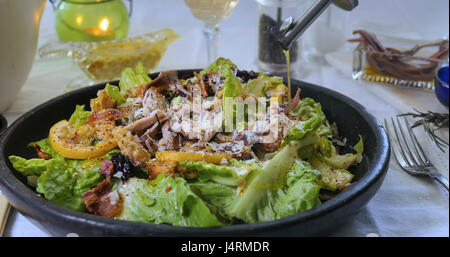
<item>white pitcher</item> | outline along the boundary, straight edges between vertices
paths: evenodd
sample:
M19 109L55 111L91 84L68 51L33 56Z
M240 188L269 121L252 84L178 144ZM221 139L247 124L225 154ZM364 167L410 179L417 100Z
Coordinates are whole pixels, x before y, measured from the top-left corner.
M46 4L46 0L0 0L0 112L4 111L11 105L27 78L31 68L35 55L38 37L40 20Z

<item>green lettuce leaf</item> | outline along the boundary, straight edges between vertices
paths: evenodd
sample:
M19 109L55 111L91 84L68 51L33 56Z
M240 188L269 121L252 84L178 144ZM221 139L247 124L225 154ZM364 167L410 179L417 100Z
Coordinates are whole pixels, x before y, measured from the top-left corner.
M320 144L319 142L318 149L319 153L326 157L330 157L335 156L337 155L336 150L337 149L333 146L332 141L331 141L326 137L321 137L320 140Z
M268 221L281 218L311 209L321 204L318 197L321 186L319 184L321 175L319 171L311 167L307 162L297 161L295 153L297 148L301 147L299 142L293 142L276 156L264 165L248 187L245 188L242 195L238 195L236 187L210 182L196 182L191 184L193 191L208 204L215 213L229 222L234 218L238 218L248 223L252 223Z
M188 183L182 178L175 178L159 175L156 179L151 181L143 179L132 178L127 181L126 185L119 189L120 194L124 196L123 207L123 211L119 218L125 220L159 224L163 223L181 226L206 227L221 226L222 224L203 201L192 191Z
M281 218L308 210L313 208L321 204L318 196L321 186L320 188L319 182L321 177L320 172L311 167L309 163L301 161L296 161L288 174L286 182L287 186L284 190L279 190L273 208L276 218Z
M238 198L236 187L234 187L207 181L209 182L196 182L189 184L193 191L195 193L199 196L218 217L222 218L223 222L230 223L233 217L231 215L231 208Z
M64 159L64 157L60 155L55 151L54 151L48 138L45 138L45 139L38 141L29 143L28 145L29 147L33 147L34 145L35 144L39 146L43 152L44 152L49 155L54 159L56 158L59 159Z
M243 90L241 84L239 80L233 73L229 68L225 73L226 80L225 80L223 88L223 97L235 97L242 96L243 92Z
M334 168L314 157L308 160L312 166L316 169L320 171L321 175L321 179L318 184L323 188L332 191L341 190L345 188L353 179L355 176L348 171L344 169Z
M331 128L328 121L323 113L321 104L316 102L311 98L307 97L300 100L298 105L290 112L291 115L295 117L304 119L305 120L309 119L313 117L319 117L324 120L324 124L322 124L318 130L318 132L321 136L325 136L330 137L332 136Z
M91 113L90 111L85 111L85 105L76 105L76 108L74 112L71 116L69 120L69 121L73 126L78 127L83 125L87 123L86 122Z
M48 167L55 164L55 162L65 162L65 158L60 155L51 147L50 140L48 138L28 144L29 147L33 147L36 143L41 149L41 150L53 158L49 160L38 158L25 159L21 157L13 155L8 157L9 159L15 169L21 173L26 176L38 176L42 174Z
M134 69L130 67L126 68L122 71L119 84L120 90L122 92L124 92L128 90L138 86L142 84L146 84L150 82L151 82L151 80L146 71L145 67L144 67L142 62L139 62L135 69Z
M252 80L247 83L243 85L245 93L256 97L267 97L266 91L270 89L275 89L278 85L283 83L283 79L280 77L271 77L263 73L260 73L257 79Z
M316 116L311 118L305 122L301 123L299 123L289 131L286 137L280 147L284 147L292 141L297 141L302 139L309 135L310 135L316 132L323 123L324 121L324 117L320 116Z
M45 198L60 205L79 211L85 211L84 201L82 197L83 193L95 187L103 178L103 177L98 170L91 170L83 172L80 172L64 163L56 161L47 167L47 168L40 176L38 180L37 192L43 194Z
M348 169L351 166L359 163L364 150L364 144L362 138L360 134L360 139L358 143L353 147L356 152L355 154L349 154L341 155L335 154L329 157L325 156L321 153L316 153L315 157L319 159L321 161L334 168L344 169Z
M325 189L333 191L343 189L353 180L354 176L347 169L351 166L356 164L360 161L364 148L363 140L361 136L359 142L353 147L356 152L355 154L348 154L340 155L336 153L336 150L329 140L324 137L321 138L321 141L317 150L309 160L312 166L320 171L322 175L322 179L320 185Z
M272 211L271 211L278 194L280 194L280 190L284 190L286 183L286 174L292 167L298 157L297 153L301 148L311 144L316 143L319 138L317 136L317 140L309 140L309 138L304 138L303 140L293 141L288 144L282 149L270 160L265 162L263 166L247 186L244 192L234 204L231 210L231 215L250 223L272 220L278 216Z
M9 156L9 159L15 169L21 173L26 176L38 176L42 174L50 166L56 161L54 160L48 160L37 158L28 159L28 160L21 157L12 155L13 156Z
M196 170L199 172L198 179L204 181L211 180L218 183L226 185L235 186L241 182L244 177L240 175L236 172L235 167L231 167L218 165L202 162L180 162L179 165L186 168ZM248 170L244 170L243 174L247 174Z
M235 125L236 107L233 103L234 103L233 99L236 97L240 97L243 93L243 89L239 80L232 72L231 69L228 69L225 76L226 78L223 88L223 116L225 120L226 127L231 127L231 124Z
M231 60L221 57L200 72L199 76L202 76L208 73L214 72L218 71L221 75L226 76L227 76L229 69L230 71L232 67L236 68L237 67Z
M105 86L105 90L108 95L117 102L117 106L119 106L126 102L126 100L125 98L120 91L120 88L116 86L110 85L109 83Z

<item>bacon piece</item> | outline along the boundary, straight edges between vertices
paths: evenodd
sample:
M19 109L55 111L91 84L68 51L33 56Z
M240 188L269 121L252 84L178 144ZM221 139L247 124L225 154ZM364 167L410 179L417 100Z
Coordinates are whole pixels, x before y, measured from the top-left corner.
M296 93L294 97L289 105L285 111L286 116L290 111L291 111L296 108L300 100L300 97L301 89L299 88Z
M194 72L194 75L200 83L200 86L202 97L208 97L208 94L205 83L202 77L201 77L196 73L198 72Z
M121 118L125 116L124 114L119 111L115 109L102 109L104 110L97 111L92 113L88 118L87 123L92 125L99 121L114 121Z
M52 157L48 154L43 151L39 145L35 144L33 144L33 146L35 149L39 158L47 160L50 160Z
M102 216L112 218L117 216L121 212L122 208L120 204L117 200L117 195L114 195L114 192L111 191L110 178L111 177L107 177L107 178L98 184L97 187L84 193L82 197L89 212L99 216ZM120 201L120 195L119 198Z
M133 97L133 98L141 96L141 97L145 95L146 91L150 88L154 89L160 93L166 90L168 90L170 85L179 83L178 82L178 72L175 70L169 70L171 71L161 72L157 78L146 84L139 85L139 86L128 90L126 93L126 97Z
M111 160L105 159L101 162L100 173L106 176L107 177L111 177L114 173L114 165Z
M277 151L280 147L281 145L281 141L276 141L278 142L268 143L263 143L263 149L268 152L273 152Z

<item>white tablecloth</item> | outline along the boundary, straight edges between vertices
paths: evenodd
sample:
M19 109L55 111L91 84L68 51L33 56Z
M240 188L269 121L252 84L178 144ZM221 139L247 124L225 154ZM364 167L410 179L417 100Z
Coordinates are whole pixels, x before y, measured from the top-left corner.
M380 190L364 209L360 211L356 217L334 232L331 236L367 236L370 232L382 236L449 236L449 201L439 188L429 180L410 176L400 169L396 162L392 158L387 176ZM302 63L303 72L300 79L325 86L344 94L359 102L380 120L402 112L409 111L413 108L443 112L449 111L439 104L432 93L413 90L392 88L360 81L356 81L351 78L351 52L344 50L326 55L329 64ZM360 6L350 14L350 25L352 29L367 28L374 32L431 40L448 35L448 0L421 1L401 0L393 1L383 0L381 1L361 1ZM205 45L202 34L202 23L194 19L182 0L155 0L151 1L135 0L134 13L131 19L130 35L153 31L168 27L173 29L181 35L182 39L172 45L156 70L192 68L204 67L206 63ZM68 57L49 60L36 60L29 77L19 95L10 109L3 113L10 123L25 112L47 100L63 93L64 87L71 79L82 76L82 72ZM257 3L252 0L241 0L232 17L222 23L222 36L219 55L232 59L240 68L257 70L254 63L257 46ZM32 224L22 215L12 209L5 231L5 236L50 236L46 233ZM448 153L443 154L431 145L420 129L416 131L426 147L426 151L441 173L449 178ZM39 45L57 40L53 25L54 13L49 4L42 19ZM448 139L448 129L442 133Z

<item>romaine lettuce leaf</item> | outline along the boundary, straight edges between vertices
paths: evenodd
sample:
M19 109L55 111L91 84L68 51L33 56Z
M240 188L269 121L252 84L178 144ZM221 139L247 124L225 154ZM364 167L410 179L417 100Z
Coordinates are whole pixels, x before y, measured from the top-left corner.
M202 162L180 162L179 165L186 168L196 170L198 171L198 180L203 181L211 180L221 184L233 186L237 186L245 177L245 175L250 171L244 168L232 167L218 165ZM237 170L242 171L238 173Z
M21 173L26 176L38 176L42 174L45 170L55 162L54 160L48 160L37 158L28 159L28 160L21 157L12 155L13 156L9 156L9 159L15 169Z
M126 100L125 98L120 91L120 88L116 86L110 85L109 83L105 86L105 90L108 95L117 102L117 106L119 106L126 102Z
M231 208L238 198L236 187L234 187L207 181L209 182L195 182L190 184L190 186L194 192L202 199L217 216L222 218L222 220L225 219L225 222L230 223L230 220L233 218L231 214Z
M206 227L221 226L222 224L206 205L191 189L188 183L182 178L177 178L167 177L161 174L154 180L149 180L133 178L129 179L125 185L118 190L124 199L123 204L123 211L119 218L125 220L159 224L163 223L181 226Z
M322 136L332 137L331 136L332 134L330 125L323 112L321 104L316 102L311 98L307 97L300 100L298 105L290 112L291 115L295 117L305 119L309 119L313 117L319 117L325 121L323 123L318 130L318 133Z
M337 149L333 146L332 141L330 141L327 137L323 137L323 135L320 139L320 143L318 145L318 149L319 153L326 157L331 157L337 155L336 150Z
M344 169L334 168L314 157L309 160L310 164L316 169L318 169L322 175L319 184L323 188L332 191L344 189L353 179L354 175Z
M318 196L321 186L320 188L319 182L321 177L320 172L312 168L309 163L301 161L296 161L287 175L287 187L283 190L279 190L273 208L276 218L281 218L311 209L321 204Z
M284 189L286 184L286 174L292 167L298 157L297 152L303 147L310 144L309 139L305 138L303 140L293 141L288 144L282 149L270 160L265 162L259 172L246 187L244 192L234 204L231 210L231 215L250 223L272 220L277 217L277 214L273 212L273 208L275 201Z
M39 141L29 143L28 145L29 147L33 147L35 144L39 146L43 152L44 152L52 157L52 159L56 159L54 158L60 159L64 159L64 157L60 155L55 151L54 151L48 138L46 138Z
M64 158L55 151L53 149L48 138L42 140L28 144L29 147L33 147L36 143L41 149L41 150L52 157L52 159L48 160L37 158L26 159L18 156L13 155L9 156L9 159L15 169L21 173L26 176L38 176L42 174L48 167L52 165L56 162L64 162Z
M76 108L74 112L71 116L69 120L69 121L74 127L78 127L83 125L87 123L86 122L91 113L90 111L85 111L85 105L76 105Z
M252 80L247 83L243 85L245 93L256 97L267 97L266 91L270 89L275 89L278 85L283 83L283 79L280 77L271 77L263 73L260 73L256 79Z
M102 180L102 176L98 170L92 170L81 172L77 171L76 169L65 164L65 163L56 161L47 167L47 168L40 176L38 180L37 192L44 194L45 198L60 205L79 211L85 211L84 201L82 197L83 193L95 187Z
M289 131L286 137L280 147L284 147L292 141L297 141L302 139L309 135L314 134L324 122L324 117L320 116L315 116L304 122L300 123L299 123Z
M322 115L317 107L317 106L321 104L315 102L312 98L306 97L300 100L298 104L290 113L292 116L300 118L304 118L308 119L315 116L320 115Z
M223 116L225 120L225 126L231 128L231 125L235 126L236 109L236 105L235 107L233 98L242 96L243 92L243 89L239 80L233 73L230 68L224 72L226 77L223 88Z
M321 174L308 163L303 161L297 161L296 151L305 146L299 141L293 141L270 160L266 162L249 184L244 190L242 195L239 194L235 187L220 184L212 182L197 182L190 185L199 197L201 197L219 215L227 219L238 218L248 223L252 223L268 221L281 218L311 209L321 204L318 197L321 186Z
M138 86L142 84L146 84L152 81L151 80L150 78L147 74L145 67L144 67L142 62L139 62L135 69L134 69L130 67L126 68L122 71L119 84L120 90L122 93L128 90Z
M216 70L220 74L224 76L227 76L229 69L230 71L232 67L236 68L237 67L231 60L221 57L207 67L201 71L199 75L202 76L208 73L215 72Z
M360 161L362 154L364 150L364 144L362 138L360 134L360 139L358 143L353 147L356 152L355 154L350 154L340 155L336 154L332 155L329 157L325 156L321 153L316 153L315 157L319 159L321 161L334 168L343 169L347 169L351 166L356 164Z
M325 189L333 191L342 189L353 180L354 176L347 169L351 166L359 163L364 149L363 138L360 136L359 142L353 147L357 153L351 154L340 155L336 153L336 150L329 140L324 137L322 137L317 151L309 160L312 166L320 171L322 175L322 179L320 185Z

